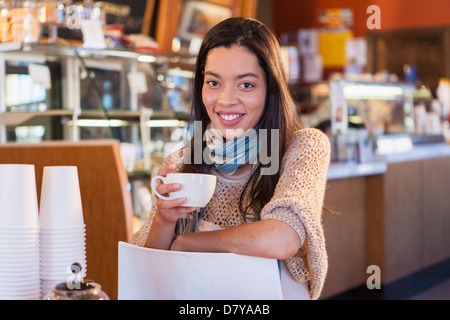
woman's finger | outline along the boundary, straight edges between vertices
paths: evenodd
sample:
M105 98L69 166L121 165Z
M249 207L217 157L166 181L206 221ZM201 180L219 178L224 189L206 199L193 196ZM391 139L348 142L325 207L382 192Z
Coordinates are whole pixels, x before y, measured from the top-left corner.
M176 166L175 164L169 164L160 168L158 172L158 175L162 176L166 176L166 175L174 170L175 170Z
M163 195L172 192L179 191L181 188L181 184L177 183L162 184L161 182L160 186L159 184L156 189L158 193Z
M181 206L186 203L186 198L182 197L184 198L179 198L171 200L168 200L158 199L156 204L160 210L163 209L170 209Z

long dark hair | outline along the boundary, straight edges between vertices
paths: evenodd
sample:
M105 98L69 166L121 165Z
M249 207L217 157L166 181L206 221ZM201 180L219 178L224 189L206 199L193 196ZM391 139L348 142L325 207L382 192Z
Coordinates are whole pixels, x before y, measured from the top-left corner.
M271 143L278 143L279 165L286 152L295 131L301 128L295 105L290 92L281 55L279 39L270 29L260 22L250 18L236 17L222 21L211 29L205 36L197 58L194 80L194 89L190 124L200 120L202 124L202 138L210 120L202 100L202 89L204 81L204 73L207 57L211 49L219 47L229 48L235 45L246 48L256 56L261 67L265 72L267 84L267 91L263 113L256 128L269 130L274 129L279 129L279 141L271 141L271 134L267 138L267 150L271 150ZM279 169L274 175L261 175L261 169L264 165L258 163L254 168L250 177L240 197L239 208L244 218L250 213L254 213L258 217L261 210L273 195L275 188L280 176ZM202 164L184 164L183 172L207 172L209 167L202 158ZM194 159L194 137L191 141L190 154L190 159ZM202 140L202 151L206 147L206 143ZM246 194L252 195L246 198Z

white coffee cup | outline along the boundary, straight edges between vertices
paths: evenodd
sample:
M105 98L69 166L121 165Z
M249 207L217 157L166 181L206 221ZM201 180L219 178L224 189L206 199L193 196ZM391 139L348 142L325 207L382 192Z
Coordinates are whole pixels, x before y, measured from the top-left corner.
M166 177L158 176L153 177L151 183L151 187L154 193L160 198L167 200L172 200L184 197L186 198L186 203L181 206L190 207L199 207L201 208L206 206L212 197L214 193L217 179L215 175L207 174L176 173L169 173ZM168 197L158 193L156 189L157 180L161 180L165 184L176 183L181 184L181 189L170 193Z

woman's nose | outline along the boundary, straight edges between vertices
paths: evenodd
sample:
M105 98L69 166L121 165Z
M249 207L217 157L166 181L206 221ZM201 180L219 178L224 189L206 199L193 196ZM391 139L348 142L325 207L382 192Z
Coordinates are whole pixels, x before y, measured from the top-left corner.
M236 103L236 94L231 86L224 86L220 93L218 101L218 103L224 106L233 105Z

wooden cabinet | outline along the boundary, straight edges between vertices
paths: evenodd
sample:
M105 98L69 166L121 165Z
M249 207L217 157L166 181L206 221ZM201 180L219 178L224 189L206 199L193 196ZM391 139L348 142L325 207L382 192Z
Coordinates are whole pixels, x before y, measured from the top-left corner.
M326 205L337 212L337 216L324 213L323 221L329 260L329 271L321 298L328 298L352 289L365 286L368 277L367 268L372 265L380 266L382 288L426 268L450 258L450 198L447 193L450 188L450 156L387 163L387 169L384 174L329 180L325 200Z
M368 179L372 193L368 194L368 233L368 246L367 250L368 258L367 265L378 265L381 269L381 279L383 284L391 282L416 271L423 267L423 237L422 233L423 217L422 206L423 196L422 192L423 178L422 169L423 161L410 161L412 162L390 163L382 179ZM376 208L370 208L373 203Z
M430 265L450 257L450 198L448 193L450 189L450 158L445 157L441 158L431 159L424 161L422 170L424 179L422 187L423 195L423 231L424 235L423 254L423 260L426 265Z
M368 265L377 263L382 269L382 283L390 283L450 257L450 238L447 231L450 226L450 199L446 193L450 186L450 157L441 157L407 162L391 163L382 179L369 179L369 183L368 204L375 203L375 208L369 209L368 216L368 230L372 230L368 235ZM382 199L377 193L381 192Z
M415 65L418 70L418 79L422 81L434 92L441 77L450 78L450 27L438 27L434 28L428 28L386 31L366 32L367 46L367 53L368 61L367 66L368 72L373 73L384 70L394 73L401 79L403 79L403 71L404 65Z
M323 222L329 266L326 281L322 294L322 298L326 298L353 288L358 286L365 282L366 276L365 271L367 267L366 263L367 234L366 230L367 226L366 203L367 205L367 176L349 178L332 180L328 182L325 200L325 205L336 212L336 215L324 211Z

